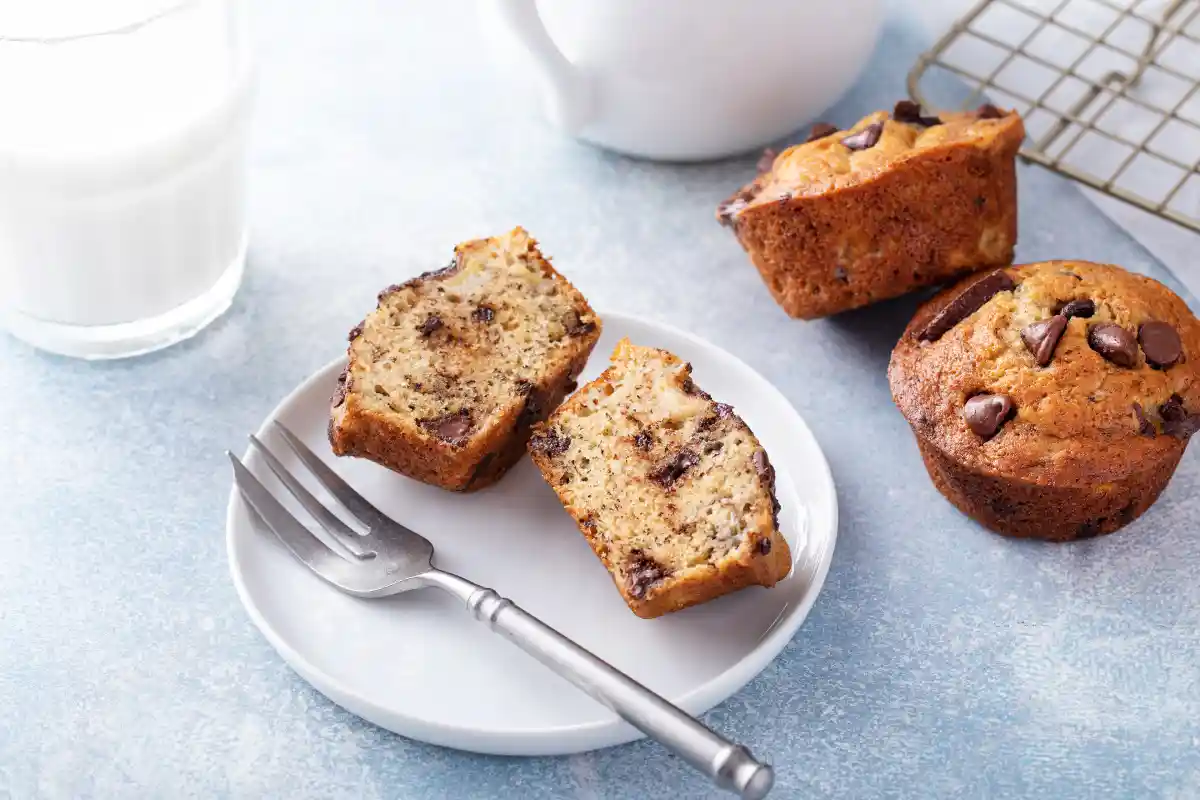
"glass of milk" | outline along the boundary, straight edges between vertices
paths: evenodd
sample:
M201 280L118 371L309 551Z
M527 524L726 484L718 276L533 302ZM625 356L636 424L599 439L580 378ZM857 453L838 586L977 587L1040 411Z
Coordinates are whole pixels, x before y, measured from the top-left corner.
M156 350L193 335L227 309L241 281L246 250L245 157L251 73L243 0L0 0L0 326L38 348L82 358L114 358Z

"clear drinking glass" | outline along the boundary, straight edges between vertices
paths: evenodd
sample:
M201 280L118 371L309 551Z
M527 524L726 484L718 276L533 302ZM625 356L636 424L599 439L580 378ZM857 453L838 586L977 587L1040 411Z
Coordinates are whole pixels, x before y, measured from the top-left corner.
M241 281L246 250L245 155L252 80L249 45L242 0L0 0L0 325L18 337L49 351L86 358L114 358L155 350L191 336L227 309Z

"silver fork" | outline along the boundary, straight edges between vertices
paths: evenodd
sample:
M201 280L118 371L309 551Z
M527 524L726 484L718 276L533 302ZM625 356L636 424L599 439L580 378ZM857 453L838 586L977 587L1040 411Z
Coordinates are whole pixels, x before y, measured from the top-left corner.
M302 563L322 579L345 593L362 598L386 597L419 588L434 586L460 599L475 617L708 776L716 785L750 800L766 797L773 784L773 769L756 760L745 747L732 743L653 692L491 590L433 566L434 546L429 540L389 518L362 497L282 424L273 422L276 431L315 478L368 531L364 536L350 528L306 489L255 435L249 439L282 484L331 537L328 545L294 517L232 453L228 453L233 466L236 485L254 513Z

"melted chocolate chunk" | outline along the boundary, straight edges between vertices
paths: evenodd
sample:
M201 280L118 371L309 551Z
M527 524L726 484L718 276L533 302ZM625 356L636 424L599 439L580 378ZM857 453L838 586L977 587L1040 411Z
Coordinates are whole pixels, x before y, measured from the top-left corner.
M683 380L681 387L684 392L691 396L697 396L707 400L712 400L711 395L698 388L690 376ZM687 366L690 368L690 364Z
M841 143L852 151L859 151L869 149L878 143L883 131L883 123L876 122L857 132L841 139Z
M763 151L756 165L756 169L759 174L768 172L772 169L774 161L778 154L773 148L766 148Z
M840 130L835 126L826 122L818 122L812 126L810 133L806 140L806 143L820 140L828 137L838 132Z
M563 391L568 394L573 393L578 387L578 382L574 379L569 379L564 385Z
M922 116L920 104L907 100L901 100L896 104L892 116L896 121L905 123L930 127L942 124L942 120L936 116Z
M1145 413L1144 409L1140 404L1136 402L1132 404L1132 408L1138 427L1138 434L1149 437L1154 437L1156 434L1156 429Z
M365 319L351 329L348 335L348 341L352 342L364 333Z
M991 103L986 103L978 107L977 112L979 119L999 119L1005 117L1006 113L1001 109Z
M1066 317L1061 315L1056 315L1048 319L1026 326L1021 333L1022 339L1028 350L1033 354L1038 365L1044 368L1051 362L1054 352L1066 329L1068 321Z
M516 424L518 428L528 427L543 418L545 409L545 398L542 392L537 391L531 384L529 390L525 391L525 402L517 418Z
M471 317L473 321L480 323L489 323L493 321L495 316L493 308L487 305L481 304L472 312Z
M1056 313L1060 314L1069 319L1073 317L1086 318L1090 318L1094 315L1095 309L1095 304L1093 300L1089 299L1076 299L1062 304Z
M579 336L596 330L596 323L593 321L583 321L577 312L572 312L564 322L564 326L569 336Z
M1015 412L1015 405L1010 397L1000 394L979 394L968 399L964 406L964 417L969 428L977 435L986 441L995 435Z
M936 341L957 324L971 315L998 293L1015 289L1016 283L1002 270L995 270L982 277L967 287L940 310L917 335L918 340L929 341Z
M835 267L834 274L835 279L842 283L849 283L849 277L845 268L839 265L840 266Z
M655 584L667 577L671 572L639 549L631 550L629 560L625 568L625 577L627 590L630 595L636 599L643 599L650 588Z
M1189 413L1183 405L1183 399L1179 394L1174 394L1159 407L1159 415L1163 422L1163 432L1168 435L1183 439L1187 439L1200 429L1200 414Z
M650 473L649 478L667 490L683 477L685 473L699 462L699 458L695 451L688 447L684 447L672 457Z
M648 450L654 445L654 436L648 431L643 430L636 435L633 441L635 446L642 450Z
M764 537L757 542L757 549L760 554L765 556L771 552L772 546L770 538Z
M442 320L437 314L431 314L416 328L425 338L430 336L444 325Z
M348 389L348 366L340 374L337 380L335 391L332 400L332 404L334 408L340 407L345 400Z
M722 403L716 403L713 409L718 419L723 419L729 417L733 412L732 406Z
M465 443L465 438L472 425L472 419L469 411L464 408L432 419L419 420L419 424L438 438L452 445L459 446Z
M1153 368L1165 370L1177 364L1183 355L1181 338L1175 328L1167 323L1158 321L1142 323L1138 331L1138 340L1147 361Z
M529 442L529 450L549 456L553 456L561 454L567 451L571 444L571 438L552 428L547 428L534 435Z
M770 462L765 450L759 449L752 455L752 462L759 477L771 497L773 526L778 531L778 515L781 509L781 505L778 500L775 491L776 472Z
M1137 343L1135 337L1129 331L1114 323L1096 323L1089 327L1087 339L1090 347L1108 361L1120 367L1131 368L1137 364Z

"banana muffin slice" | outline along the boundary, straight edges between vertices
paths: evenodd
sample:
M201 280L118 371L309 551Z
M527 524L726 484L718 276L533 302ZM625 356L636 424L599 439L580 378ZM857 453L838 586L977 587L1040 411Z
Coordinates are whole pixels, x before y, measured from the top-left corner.
M731 227L777 302L792 317L812 319L859 307L987 267L1010 265L1017 236L1016 155L1025 131L1020 115L985 104L976 111L928 115L911 101L900 101L891 114L881 111L867 116L845 131L824 123L815 127L811 139L761 163L761 174L718 208L718 220Z
M548 263L529 234L519 226L506 235L459 244L451 265L382 291L377 308L349 333L348 363L333 398L328 438L336 455L361 456L415 479L454 491L474 490L495 482L522 456L533 424L545 418L571 390L601 332L600 321L581 294Z
M772 586L790 572L791 558L787 542L779 532L774 470L761 444L730 406L715 401L691 381L691 366L665 350L635 346L623 339L613 353L612 364L599 378L580 389L545 422L537 425L528 446L533 459L607 569L632 612L646 619L695 605L750 585Z

